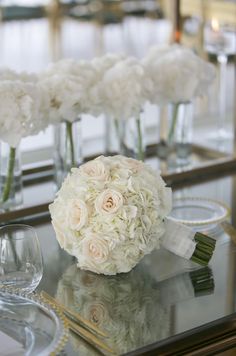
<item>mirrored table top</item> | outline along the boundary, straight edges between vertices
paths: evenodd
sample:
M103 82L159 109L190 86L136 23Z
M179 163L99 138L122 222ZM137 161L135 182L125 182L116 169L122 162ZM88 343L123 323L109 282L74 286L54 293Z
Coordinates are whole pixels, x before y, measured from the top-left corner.
M235 326L235 250L236 232L232 229L234 238L230 237L224 230L221 225L207 226L202 231L216 238L217 242L215 254L208 267L202 268L193 263L182 259L164 250L158 250L145 257L137 267L129 273L108 277L79 270L76 266L76 260L60 248L56 240L49 216L41 217L23 217L19 222L26 224L34 225L40 241L44 260L44 274L37 291L44 290L63 304L78 312L109 334L106 343L120 354L138 355L150 350L156 350L168 346L169 350L176 351L176 341L181 340L186 344L186 337L191 336L189 343L196 342L191 338L206 329L205 335L211 335L216 323L224 328L229 326L229 333ZM230 222L236 227L236 171L200 182L176 182L173 193L174 198L181 199L192 197L214 199L228 206L231 210ZM81 339L74 335L66 347L65 352L68 356L81 355L94 355L98 353ZM43 183L31 187L30 199L34 199L36 194L40 196L43 190L46 195L47 191ZM225 326L224 320L229 320L230 324ZM204 335L197 336L200 343Z
M105 341L119 354L141 354L152 345L159 345L171 343L176 337L184 338L185 334L195 332L206 326L210 328L215 322L228 317L234 320L235 304L235 274L236 246L231 238L223 229L220 224L212 230L206 232L217 239L216 250L208 267L201 267L189 261L180 258L164 250L157 250L146 256L130 273L113 276L104 276L81 270L77 268L75 259L60 248L56 240L52 226L49 221L35 225L42 246L44 261L44 275L38 290L44 290L54 297L63 304L78 312L84 317L94 323L110 336ZM193 196L199 196L213 198L223 202L231 208L233 218L235 214L234 197L236 190L235 176L228 176L203 183L175 190L174 196L178 197ZM71 335L70 341L66 348L67 355L95 355L98 354L79 338Z

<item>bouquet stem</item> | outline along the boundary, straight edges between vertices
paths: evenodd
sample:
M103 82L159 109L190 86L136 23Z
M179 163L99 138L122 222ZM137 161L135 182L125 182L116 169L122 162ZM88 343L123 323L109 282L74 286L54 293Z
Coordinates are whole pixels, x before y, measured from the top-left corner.
M138 118L136 119L137 131L138 135L137 136L137 151L138 149L137 155L137 159L143 161L144 159L143 142L142 138L142 134L140 118Z
M71 165L72 167L75 166L75 160L74 145L73 138L72 123L67 121L66 122L66 128L67 136L69 140L70 157L71 161Z
M204 267L200 269L189 273L192 283L194 290L195 296L205 295L207 293L211 293L214 289L214 280L212 272L210 268L208 267Z
M193 261L204 266L206 266L211 258L213 254L215 247L216 241L212 238L199 232L197 232L194 237L194 239L196 242L196 247L191 259Z
M12 147L10 149L9 161L8 164L8 168L7 173L6 180L3 191L1 200L2 202L6 202L9 198L10 194L11 186L13 178L14 168L15 162L16 148Z
M175 130L177 122L178 113L179 105L181 104L177 103L175 104L174 105L173 117L172 119L170 129L168 135L168 142L171 143L172 143Z

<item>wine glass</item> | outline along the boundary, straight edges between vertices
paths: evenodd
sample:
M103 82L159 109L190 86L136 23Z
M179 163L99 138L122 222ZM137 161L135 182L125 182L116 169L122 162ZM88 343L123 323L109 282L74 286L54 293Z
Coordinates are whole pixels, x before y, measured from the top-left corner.
M16 289L25 292L33 292L38 285L42 277L43 271L43 267L42 256L39 241L35 229L30 226L21 224L14 225L7 225L0 228L0 287L6 287L9 289Z

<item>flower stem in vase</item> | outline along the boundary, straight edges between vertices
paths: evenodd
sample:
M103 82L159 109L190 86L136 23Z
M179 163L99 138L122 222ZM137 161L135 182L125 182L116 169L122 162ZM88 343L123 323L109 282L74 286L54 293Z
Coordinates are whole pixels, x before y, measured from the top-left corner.
M138 160L142 160L143 162L144 158L143 143L142 134L140 118L138 118L136 119L137 131L137 158Z
M2 202L6 202L9 198L11 189L11 186L13 178L14 168L15 160L16 148L12 147L10 149L10 153L9 157L7 175L6 180L3 191L1 200Z
M69 141L69 145L70 155L71 165L72 167L75 166L76 162L75 164L75 160L74 145L73 138L72 123L67 121L66 122L66 130L67 134L66 136Z
M168 135L168 142L171 143L173 142L174 135L177 122L178 115L178 111L180 103L175 103L174 106L173 117L172 117L170 129Z

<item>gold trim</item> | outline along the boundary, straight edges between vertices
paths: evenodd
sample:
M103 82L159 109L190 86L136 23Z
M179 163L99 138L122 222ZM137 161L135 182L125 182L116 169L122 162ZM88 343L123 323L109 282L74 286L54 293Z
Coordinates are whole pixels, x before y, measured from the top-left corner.
M53 305L49 303L45 303L45 299L44 301L37 293L28 293L24 292L19 288L9 287L5 287L5 286L0 288L0 292L3 292L14 296L18 296L23 298L24 299L29 300L38 304L44 309L45 309L49 312L50 312L50 308L54 312L57 318L60 319L62 327L57 344L55 346L54 350L50 352L50 355L53 356L57 355L58 353L62 351L68 339L69 334L68 333L68 324L67 320L64 316L60 309L55 305Z
M60 303L54 298L44 291L43 290L40 294L40 296L48 302L49 302L56 305L56 306L62 310L62 311L66 316L66 317L74 322L81 324L82 326L90 331L94 332L99 335L103 337L107 337L107 334L106 334L98 328L92 323L88 320L84 319L82 316L70 309L66 307Z

